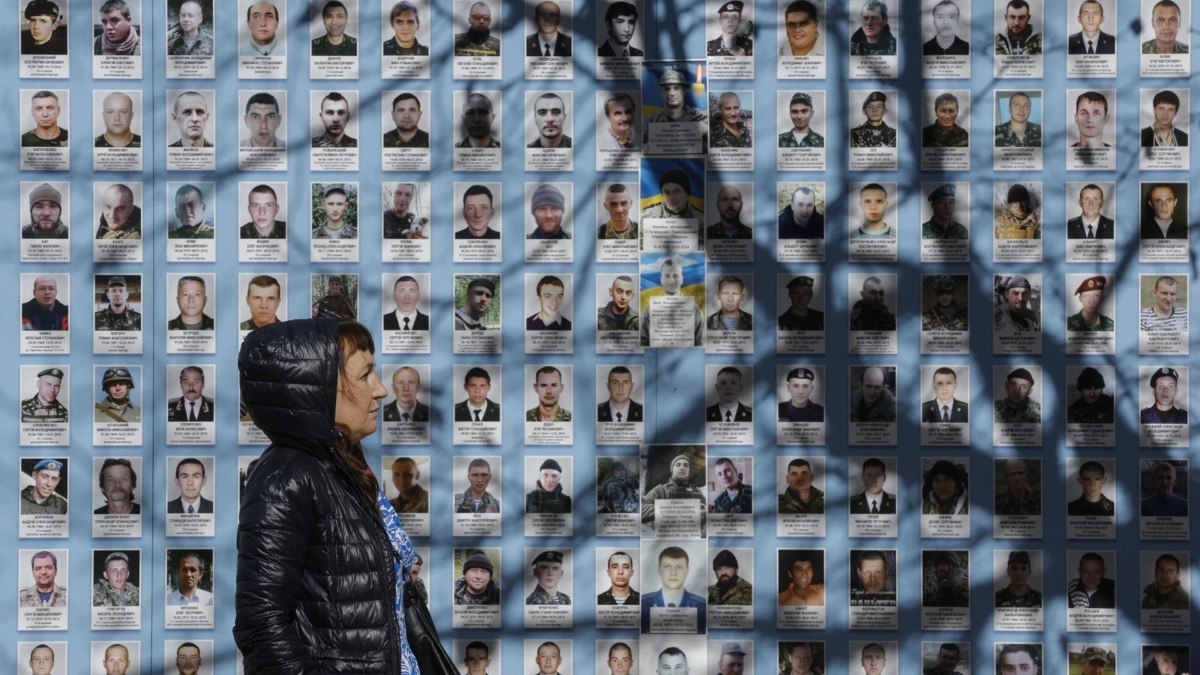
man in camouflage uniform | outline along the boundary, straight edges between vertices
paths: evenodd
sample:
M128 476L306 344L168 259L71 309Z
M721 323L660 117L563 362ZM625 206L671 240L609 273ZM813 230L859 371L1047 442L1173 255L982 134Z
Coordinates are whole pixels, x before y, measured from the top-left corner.
M721 31L721 35L706 42L707 56L753 56L753 45L750 37L739 32L741 25L741 15L745 4L740 0L729 0L718 7L719 24Z
M1105 467L1098 461L1086 461L1079 467L1077 480L1082 489L1081 496L1067 503L1067 512L1069 516L1100 516L1115 517L1115 503L1101 492L1107 481Z
M113 240L118 239L142 239L141 208L133 203L134 195L131 189L123 184L113 184L103 192L98 228L95 234L95 239Z
M939 646L937 657L937 662L933 665L923 669L923 675L963 675L957 668L960 661L960 647L956 644L952 642L946 642Z
M602 502L600 511L606 513L638 513L639 501L637 491L638 486L636 480L627 478L627 469L623 463L617 462L612 466L612 474L601 486L600 493Z
M1042 229L1039 210L1033 207L1031 196L1027 188L1018 182L1009 187L1006 200L1007 208L1001 213L995 216L994 223L994 234L996 239L1001 240L1024 239L1041 239Z
M803 92L796 92L791 98L789 106L789 114L793 125L792 129L779 134L777 144L779 148L807 147L812 148L822 148L826 145L822 135L811 129L809 125L813 115L813 103L810 95Z
M1028 552L1021 550L1009 552L1007 567L1007 574L1010 580L1009 584L995 594L995 608L1042 608L1042 593L1028 585L1031 564Z
M662 173L659 179L659 187L662 199L659 203L654 204L642 211L643 222L648 218L679 218L696 220L698 225L704 215L702 210L693 206L689 199L691 195L691 183L686 173L680 169L670 169ZM703 246L703 237L699 242ZM703 236L703 229L698 230Z
M43 459L36 463L29 474L35 483L22 489L20 493L20 515L47 514L53 514L60 515L68 513L68 500L57 492L56 489L61 479L61 472L64 467L60 461L53 459Z
M338 275L330 275L327 280L327 294L314 304L312 310L312 318L329 317L340 319L356 319L356 314L348 297L342 293L343 287L342 278Z
M824 331L824 312L808 307L813 295L814 278L807 276L798 276L789 281L786 288L791 305L785 312L778 317L777 325L780 331Z
M102 388L106 395L105 400L95 403L94 422L100 422L141 423L141 409L130 400L129 393L135 386L129 370L123 367L113 367L106 370L103 375L102 382Z
M322 16L326 30L326 34L311 41L311 56L357 56L357 39L344 33L347 23L347 10L343 3L338 0L331 0L324 5Z
M1006 31L995 36L995 55L1039 55L1043 53L1043 39L1041 33L1035 33L1030 23L1031 15L1031 8L1026 0L1009 0L1005 10Z
M358 141L347 133L348 125L351 116L350 103L341 93L335 91L328 94L322 99L319 108L319 116L324 127L323 135L311 138L311 148L358 148Z
M994 402L994 421L1001 423L1042 423L1040 403L1029 396L1035 379L1026 368L1017 368L1007 375L1005 385L1006 397Z
M602 331L622 330L633 331L638 331L640 327L640 320L635 301L636 291L633 285L633 278L627 275L622 275L615 278L609 290L610 301L598 311L597 320L597 330Z
M884 304L885 294L882 280L874 276L869 276L863 282L859 300L855 301L850 313L850 330L895 331L897 326L896 317Z
M561 372L553 366L544 366L536 372L533 388L538 397L538 405L526 411L526 422L570 422L572 418L571 411L559 405L559 398L564 389Z
M723 549L715 556L712 564L717 582L709 586L707 601L710 605L720 605L749 606L753 604L753 585L738 575L739 564L731 550Z
M872 91L863 102L862 110L867 119L864 123L850 130L850 147L897 147L897 131L886 124L884 118L886 111L887 95L880 91Z
M490 465L486 459L476 458L471 461L468 466L468 488L461 493L455 493L453 501L456 513L494 513L499 514L501 510L501 503L487 489L491 476ZM489 562L489 572L491 571Z
M1028 486L1029 471L1025 460L1014 459L1003 460L1007 490L995 495L994 515L1021 515L1040 516L1042 512L1042 501L1040 492Z
M1074 424L1113 424L1115 420L1115 402L1113 396L1103 393L1106 384L1102 374L1096 369L1092 367L1086 367L1079 373L1075 387L1081 396L1067 408L1067 422Z
M930 608L949 607L969 607L970 582L968 576L961 568L958 556L953 552L942 552L936 555L933 566L925 569L922 580L923 590L922 606Z
M785 479L789 486L778 497L778 514L825 514L824 493L813 485L814 475L812 471L810 462L801 458L796 458L789 462Z
M930 219L922 224L922 239L947 239L960 240L969 238L969 231L967 227L954 220L957 187L951 182L940 186L930 193L928 200L931 204L932 214Z
M1187 611L1190 607L1189 593L1182 587L1179 574L1181 566L1177 556L1166 552L1158 557L1155 564L1155 580L1144 588L1141 603L1141 609L1166 609Z
M58 570L57 563L57 558L53 552L43 550L34 553L31 562L34 583L28 587L21 589L18 595L18 607L55 607L64 608L68 606L67 589L57 584L56 579ZM40 594L46 594L47 598L43 599Z
M1115 324L1112 319L1099 313L1100 305L1104 297L1104 292L1107 281L1105 276L1094 276L1086 279L1076 288L1075 295L1079 297L1081 308L1079 312L1067 318L1067 331L1086 332L1110 332L1115 330Z
M322 223L313 229L311 239L346 240L356 240L358 236L356 224L346 217L347 212L352 205L345 190L337 185L324 190L321 203L321 214L323 218L319 220L314 213L314 222Z
M699 109L689 107L685 105L684 91L690 84L685 73L678 70L667 70L660 77L658 83L662 93L663 103L663 109L648 116L644 120L643 143L649 143L651 125L659 123L682 122L703 122L707 120L707 114Z
M571 497L565 495L561 481L562 468L559 462L552 458L547 458L539 467L539 477L536 481L534 490L527 493L525 506L527 514L536 513L556 513L563 514L572 512L572 502Z
M969 147L969 136L968 131L956 124L959 107L958 99L954 94L947 92L936 97L934 107L936 122L924 128L922 136L922 147L939 148Z
M1041 331L1040 317L1036 309L1030 305L1032 286L1026 277L1017 275L1008 279L1001 288L1003 289L1003 299L995 311L994 316L994 331L1004 333Z
M752 140L751 133L742 117L740 100L735 92L725 92L719 97L718 104L719 114L710 119L711 126L710 133L710 147L739 148L752 148Z
M947 275L941 275L934 282L934 291L937 299L936 304L925 311L921 318L921 331L969 331L967 308L958 305L954 296L957 286L954 277Z
M32 397L21 402L21 422L68 423L68 409L57 399L65 373L60 369L52 367L42 370L38 373L37 386L37 393Z
M500 593L499 582L493 578L494 566L487 554L482 551L477 550L467 557L463 564L463 575L454 580L454 605L500 605Z
M498 37L490 35L490 26L492 18L490 6L483 2L477 2L469 8L469 27L467 32L454 35L454 56L483 56L496 57L500 56L501 43Z
M104 606L113 607L140 607L140 592L137 586L127 581L130 572L128 555L124 552L116 551L106 557L102 574L103 579L98 580L93 589L93 606L98 607Z
M897 41L895 36L891 33L888 21L888 8L886 3L881 0L866 0L860 12L861 27L852 34L850 43L851 55L878 56L893 56L897 54Z
M659 499L672 499L681 500L694 499L704 503L705 497L699 488L692 486L689 482L691 465L690 460L686 454L679 454L672 459L670 466L671 474L667 481L651 488L642 498L641 515L643 524L653 522L655 515L655 502Z
M570 605L571 601L568 595L557 590L557 585L563 575L563 554L557 551L544 551L532 560L533 573L538 582L535 588L525 599L525 605Z
M712 508L713 513L735 514L742 513L748 514L753 512L753 503L752 486L743 483L732 461L728 458L722 457L716 461L714 469L720 492L714 501Z
M141 331L141 314L127 305L128 291L125 277L120 275L109 276L106 294L108 305L103 309L95 313L94 324L96 331Z
M1031 110L1031 98L1025 92L1015 92L1009 97L1008 106L1010 117L1009 121L996 126L994 132L994 147L1042 147L1042 129L1040 124L1029 121Z
M1175 39L1181 26L1181 12L1177 3L1173 0L1160 0L1153 6L1151 25L1155 32L1155 37L1142 43L1141 48L1141 54L1189 54L1189 44Z

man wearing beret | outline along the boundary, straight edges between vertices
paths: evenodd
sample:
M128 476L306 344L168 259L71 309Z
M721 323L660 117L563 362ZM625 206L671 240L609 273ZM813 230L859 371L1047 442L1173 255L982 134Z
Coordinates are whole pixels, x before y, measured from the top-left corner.
M811 129L810 124L813 114L813 101L809 94L802 92L796 92L791 98L789 105L789 115L794 128L778 135L778 147L782 148L791 147L799 147L822 148L826 145L822 135Z
M888 5L881 0L865 0L860 13L861 27L857 29L851 37L850 48L851 55L884 56L893 56L897 54L897 41L895 36L891 33L888 21Z
M129 392L135 387L134 382L129 370L123 367L113 367L105 370L102 380L102 388L106 395L102 401L95 403L94 422L101 422L141 423L141 409L129 399Z
M955 278L949 275L941 275L934 281L933 288L936 299L936 304L923 312L921 331L969 331L968 310L957 303L955 296L957 285Z
M535 221L535 228L528 234L527 239L570 239L571 235L562 226L565 209L565 195L557 186L547 183L542 183L535 189L531 198L531 213Z
M1003 333L1033 331L1041 331L1040 315L1031 305L1032 285L1026 277L1020 275L1016 275L1008 278L1001 288L1003 289L1003 300L994 312L994 331Z
M718 582L709 586L707 602L711 605L749 606L753 604L753 585L738 575L739 566L738 561L734 554L727 549L723 549L713 558L712 567Z
M43 183L31 191L29 197L30 223L22 228L22 239L67 239L69 235L68 227L62 220L61 193L56 189L47 183Z
M824 331L824 313L808 307L813 295L814 278L807 276L798 276L789 281L785 288L792 305L779 316L777 322L779 331Z
M707 42L707 56L752 56L753 50L752 40L748 35L738 34L741 26L741 15L745 4L740 0L729 0L718 7L719 24L721 32L719 36Z
M64 465L61 461L54 459L43 459L36 463L30 473L34 484L24 487L20 494L20 511L21 515L42 514L66 514L68 510L68 502L66 498L56 492Z
M1067 407L1067 423L1072 424L1112 424L1115 420L1115 404L1113 396L1103 393L1106 384L1102 374L1096 369L1092 367L1085 367L1078 375L1075 388L1081 397Z
M657 123L680 122L702 122L707 120L707 115L704 111L686 106L684 91L691 84L684 70L667 70L659 77L658 84L662 93L663 105L661 110L646 117L644 121L643 142L649 142L650 126Z
M526 495L525 509L527 514L538 513L556 513L563 514L572 512L572 502L571 497L565 495L561 482L562 468L559 462L552 458L548 458L539 466L539 475L534 490Z
M1030 193L1024 185L1018 183L1011 185L1007 193L1006 207L1003 211L995 215L994 224L994 234L996 239L1040 239L1042 227L1039 210L1033 207Z
M1186 425L1188 421L1188 411L1175 406L1179 376L1178 372L1174 368L1163 367L1156 370L1150 379L1150 387L1153 391L1154 403L1150 406L1140 411L1140 424L1177 424Z
M934 372L932 380L932 388L935 394L935 399L922 403L922 423L969 423L968 403L956 399L957 377L956 372L950 367L939 367Z
M129 291L125 277L120 275L108 276L108 284L106 292L108 303L105 308L95 313L94 320L94 330L99 331L141 331L141 314L128 305Z
M1088 184L1080 190L1078 200L1081 210L1079 215L1068 220L1067 227L1067 233L1068 239L1114 239L1114 220L1100 213L1104 203L1104 193L1102 188L1094 184Z
M93 587L93 593L92 602L94 607L140 607L140 592L137 586L128 582L130 574L130 562L127 554L120 551L111 552L105 559L103 570L100 578Z
M525 605L570 605L571 601L568 595L557 590L557 586L563 575L563 554L558 551L544 551L532 560L533 574L538 583L535 588L527 597L525 601Z
M778 421L803 422L824 422L824 410L823 406L811 400L811 396L815 381L815 372L807 368L794 368L788 372L785 378L789 399L778 404Z
M67 30L61 30L60 17L61 13L58 4L49 0L31 0L26 6L23 14L29 25L29 29L20 32L20 54L25 55L43 54L54 55L68 55Z
M36 394L32 397L21 402L21 419L22 423L31 422L43 422L64 423L68 422L68 409L57 399L65 373L61 369L52 367L39 371L37 379Z
M492 562L486 553L480 550L476 550L466 558L462 566L463 574L454 581L454 605L500 605L500 593L499 582L493 579L494 567Z
M897 131L886 124L884 119L887 107L887 95L880 91L873 91L864 99L862 110L866 118L864 123L850 130L850 147L897 147ZM873 2L878 0L869 0Z
M53 276L41 275L35 278L33 286L33 298L22 304L22 318L21 327L23 331L64 331L69 329L69 310L67 306L57 300L57 282Z
M954 220L957 187L952 183L946 183L933 190L928 197L931 207L931 218L922 224L922 239L963 240L969 238L969 231L967 227Z
M1022 367L1012 371L1007 375L1005 383L1006 397L994 402L994 421L1000 423L1042 423L1040 403L1029 396L1035 382L1033 377L1027 369Z
M1009 553L1006 570L1010 583L995 594L994 607L999 608L1041 608L1043 603L1042 593L1028 585L1031 574L1031 559L1027 551L1021 550L1014 550Z
M1086 279L1076 288L1075 295L1079 298L1081 310L1067 319L1067 331L1088 332L1115 331L1115 322L1110 318L1100 314L1099 309L1104 297L1107 280L1106 276L1094 276Z

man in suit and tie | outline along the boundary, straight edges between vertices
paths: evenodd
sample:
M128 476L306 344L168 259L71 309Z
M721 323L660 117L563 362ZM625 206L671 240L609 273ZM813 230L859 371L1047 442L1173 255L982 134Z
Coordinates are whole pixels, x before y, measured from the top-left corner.
M1080 190L1078 201L1081 209L1081 214L1068 220L1068 230L1067 235L1069 239L1112 239L1114 235L1114 220L1101 214L1101 209L1104 203L1104 194L1102 188L1095 184L1088 184Z
M168 406L168 422L214 422L214 400L202 394L205 383L205 377L203 369L197 366L187 366L180 372L180 387L182 396L170 400Z
M598 405L597 422L643 422L643 405L631 399L631 395L634 389L634 382L631 371L625 366L615 366L609 371L606 386L610 395L610 399Z
M874 457L863 460L861 473L864 491L850 499L850 514L896 514L896 499L894 494L887 493L883 489L887 479L886 466L882 460Z
M417 370L409 366L402 366L395 371L392 377L392 388L396 396L395 400L384 406L384 422L430 422L428 405L420 402L417 398L421 388L420 376Z
M1073 55L1082 54L1110 55L1115 53L1115 37L1100 30L1102 24L1104 20L1104 8L1098 0L1085 0L1080 7L1077 18L1082 29L1080 32L1070 35L1068 43L1068 53Z
M547 0L535 6L534 17L537 28L537 32L526 37L526 57L570 57L572 53L571 37L559 32L559 25L561 17L561 9L555 2Z
M402 275L394 282L393 297L396 309L384 315L384 330L414 330L429 331L429 316L419 311L416 307L420 297L419 283L412 276Z
M464 388L468 396L467 400L455 404L454 417L454 422L470 422L474 421L489 422L500 422L500 406L487 397L491 386L489 373L481 367L472 367L467 373L464 379Z
M741 371L737 368L732 366L725 366L718 371L715 387L718 397L718 402L706 409L706 422L752 422L752 408L741 403L739 399L743 388Z
M179 514L190 513L213 514L213 502L200 494L207 481L205 466L199 459L189 457L182 460L177 464L175 481L180 491L180 497L168 502L167 514Z
M968 403L956 399L955 394L957 386L957 376L954 370L948 367L938 367L933 374L932 383L935 399L922 403L922 423L965 423L969 422Z
M630 45L634 36L639 15L636 6L624 0L619 0L609 5L604 17L608 38L599 47L597 53L599 57L639 57L644 55L643 51Z

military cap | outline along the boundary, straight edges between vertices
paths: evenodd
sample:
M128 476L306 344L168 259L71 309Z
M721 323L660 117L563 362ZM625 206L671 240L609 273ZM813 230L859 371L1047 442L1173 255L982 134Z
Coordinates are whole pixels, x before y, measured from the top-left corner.
M744 655L746 654L739 642L726 642L722 644L721 657L727 654Z
M1022 184L1017 184L1010 186L1007 195L1007 203L1025 202L1029 202L1030 198L1030 195L1027 188Z
M611 466L611 471L615 473L615 472L619 470L623 471L627 471L627 467L621 462L614 462Z
M64 465L59 460L47 458L41 460L35 464L31 471L31 474L42 470L61 471Z
M811 107L813 104L811 96L803 92L797 92L791 96L789 106L797 103L801 103Z
M43 376L50 376L59 378L60 380L64 377L64 373L60 368L52 367L41 370L37 375L39 378Z
M544 551L534 558L531 564L535 566L540 563L544 563L561 564L563 561L563 556L561 552L551 550L553 551Z
M952 197L956 196L957 189L955 185L951 183L946 183L935 189L928 197L928 201L933 202L945 197Z
M734 12L741 14L745 4L740 0L730 0L720 6L718 10L718 14L729 12Z
M549 469L553 470L557 472L562 473L562 469L560 464L556 460L552 458L548 458L540 465L539 471L543 471Z
M1005 291L1017 288L1024 288L1028 290L1032 290L1032 286L1026 277L1019 275L1010 277L1005 287Z
M880 102L886 105L887 99L887 95L880 91L872 91L866 98L863 103L863 110L870 104L874 102Z
M338 274L332 274L327 276L327 283L332 283L345 284L342 275Z
M1081 661L1085 663L1098 661L1107 666L1109 663L1107 652L1103 648L1097 647L1089 647L1084 650Z
M686 173L679 169L671 169L664 172L659 179L659 187L660 192L666 184L673 183L682 187L685 192L690 195L692 193L690 181Z
M1015 562L1023 562L1028 565L1031 564L1030 557L1027 551L1021 550L1017 550L1009 552L1008 560L1008 564L1012 564Z
M106 389L111 384L121 382L125 382L129 384L130 389L134 388L134 381L128 369L123 367L107 368L103 375L102 382L102 389Z
M799 276L792 279L785 287L789 290L797 286L811 288L814 284L814 278L807 276Z
M1155 371L1150 380L1150 387L1155 387L1158 380L1163 377L1171 377L1178 382L1179 376L1176 370L1170 367L1162 367Z
M934 285L934 289L936 293L949 292L956 290L957 285L952 277L948 275L941 275L935 279Z
M104 564L105 568L111 561L116 560L121 560L127 563L130 562L127 554L123 552L119 551L111 552L105 559Z
M1035 381L1032 375L1026 368L1021 367L1009 372L1005 380L1016 379L1022 379L1027 380L1032 387Z
M414 551L412 564L422 565L424 564L424 560L422 556L418 552Z
M127 284L124 276L120 275L114 275L109 277L108 282L108 287L110 288L114 286L121 286L125 287Z
M32 190L29 196L29 205L31 209L38 201L49 201L61 207L61 193L56 189L47 183L43 183Z
M787 373L786 380L797 379L806 379L811 381L815 381L815 374L811 369L800 367L802 368L796 368L791 370Z
M489 557L483 552L478 550L468 556L463 565L463 573L475 568L481 568L486 570L490 573L494 573L494 567Z
M673 84L687 85L688 81L686 75L680 71L672 69L670 70L666 70L660 77L658 83L660 87Z
M471 280L468 285L468 289L473 286L481 286L489 289L494 295L495 289L495 283L490 279L479 277Z
M1105 388L1105 381L1102 374L1096 368L1090 367L1086 367L1078 374L1076 385L1076 390L1081 391L1084 389L1101 388Z
M1074 292L1075 295L1079 295L1086 291L1098 290L1103 292L1107 282L1105 277L1097 275L1083 280Z
M732 567L736 569L739 567L738 562L734 554L727 549L722 550L714 557L712 565L714 571L721 567Z
M550 184L541 184L535 190L531 198L531 213L536 211L540 206L555 206L562 210L565 205L565 197L559 188Z
M26 19L31 19L36 16L50 16L56 19L60 16L60 10L57 4L48 0L32 0L26 7L24 11L24 15Z

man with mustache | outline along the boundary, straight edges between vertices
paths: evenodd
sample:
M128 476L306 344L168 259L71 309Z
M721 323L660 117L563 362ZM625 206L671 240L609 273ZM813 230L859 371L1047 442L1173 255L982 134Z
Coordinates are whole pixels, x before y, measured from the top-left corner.
M718 582L708 587L708 604L715 605L749 606L753 604L753 589L750 583L738 575L739 566L737 558L730 550L724 549L715 556L712 565Z
M168 421L175 422L191 421L196 422L210 422L214 420L214 400L203 395L205 376L203 369L197 366L187 366L180 372L180 388L183 396L170 399L168 406Z
M530 148L572 148L572 138L563 132L567 115L563 99L557 94L548 92L539 96L534 102L533 111L534 123L539 135L535 140L526 146Z

